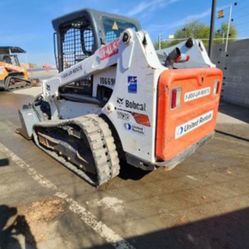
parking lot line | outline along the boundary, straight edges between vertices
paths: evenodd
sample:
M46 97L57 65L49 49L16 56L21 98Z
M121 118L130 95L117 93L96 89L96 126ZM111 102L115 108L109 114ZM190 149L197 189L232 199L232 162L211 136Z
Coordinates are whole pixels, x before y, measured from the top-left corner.
M13 152L0 142L0 151L2 152L19 167L23 169L37 182L42 186L54 192L53 195L62 199L69 205L69 209L75 214L86 224L90 227L100 236L113 246L114 248L119 249L136 249L131 244L110 228L102 222L97 220L97 218L90 212L67 194L59 190L57 186L40 174L28 164Z

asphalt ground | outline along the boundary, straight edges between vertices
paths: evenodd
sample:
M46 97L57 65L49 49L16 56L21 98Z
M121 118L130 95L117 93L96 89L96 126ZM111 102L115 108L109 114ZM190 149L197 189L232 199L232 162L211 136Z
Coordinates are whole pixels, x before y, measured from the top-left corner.
M153 172L147 173L123 163L121 174L104 187L99 189L93 187L38 149L31 141L27 141L14 131L20 126L17 114L17 109L32 98L40 88L31 88L8 93L0 92L0 248L50 249L65 248L73 249L94 248L153 248L157 249L166 248L181 249L190 248L245 249L249 247L249 143L234 137L217 133L213 139L172 171L157 170ZM218 122L219 129L225 128L227 132L235 129L231 127L239 126L244 135L249 133L249 125L245 119L241 120L239 116L229 119L229 113L221 113ZM242 116L246 116L245 109Z

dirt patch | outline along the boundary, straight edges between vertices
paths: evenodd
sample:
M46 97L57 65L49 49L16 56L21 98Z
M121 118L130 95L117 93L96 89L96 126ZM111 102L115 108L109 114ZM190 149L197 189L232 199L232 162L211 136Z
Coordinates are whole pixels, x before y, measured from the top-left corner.
M58 198L51 199L46 199L34 202L30 204L17 207L18 213L15 219L16 226L16 230L25 237L26 242L31 245L42 241L46 239L49 233L49 223L53 222L57 217L57 216L63 212L65 208L65 204L63 200Z
M22 206L18 208L19 212L25 215L26 219L31 223L43 222L47 223L51 221L59 215L57 214L59 214L64 211L64 206L65 204L63 200L58 198L54 199L55 198L51 199L47 199L39 201L34 202L27 206Z

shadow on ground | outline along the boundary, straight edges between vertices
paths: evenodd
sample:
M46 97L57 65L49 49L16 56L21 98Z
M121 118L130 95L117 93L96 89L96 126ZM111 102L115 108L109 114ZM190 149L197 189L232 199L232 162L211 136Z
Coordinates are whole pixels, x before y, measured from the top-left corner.
M249 123L249 108L242 107L237 105L231 104L224 102L220 103L219 112L230 116L237 119L247 123Z
M163 249L167 248L178 249L244 249L249 248L249 208L245 208L240 210L191 223L184 224L147 234L129 238L125 238L137 249ZM108 245L103 245L101 246L95 246L94 249L104 249Z
M135 167L126 163L127 162L122 161L120 167L121 165L119 177L124 180L139 180L141 179L151 172L152 171L146 171Z
M24 215L18 215L17 208L15 207L10 207L6 205L0 205L0 248L3 249L36 249L36 242L34 237L26 220ZM23 235L24 241L23 245L22 246L18 238L21 234L22 237Z
M0 167L5 166L9 166L9 159L7 158L3 158L1 159L0 160Z

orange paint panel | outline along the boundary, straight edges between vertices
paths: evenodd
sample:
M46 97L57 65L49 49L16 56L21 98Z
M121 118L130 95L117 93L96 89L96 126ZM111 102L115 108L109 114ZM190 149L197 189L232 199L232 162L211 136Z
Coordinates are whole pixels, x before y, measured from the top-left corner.
M158 85L158 96L157 119L156 144L156 156L157 160L169 160L175 157L175 156L213 132L215 128L221 90L222 76L222 71L216 68L203 68L201 69L178 69L166 70L161 74ZM181 96L179 106L174 109L171 109L171 96L172 90L177 88L181 88ZM219 88L217 94L215 91L216 81L219 81Z

